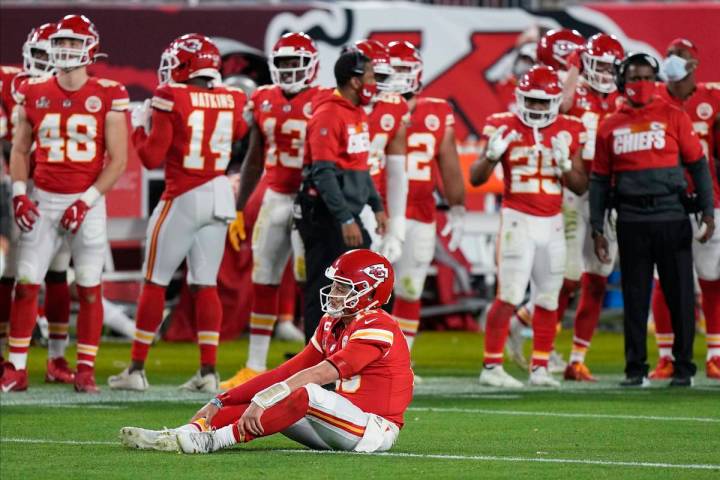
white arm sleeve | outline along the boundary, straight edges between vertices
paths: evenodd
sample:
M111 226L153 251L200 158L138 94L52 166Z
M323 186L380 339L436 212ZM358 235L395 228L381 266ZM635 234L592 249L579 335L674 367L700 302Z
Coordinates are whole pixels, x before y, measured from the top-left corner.
M407 160L405 155L388 155L386 164L387 186L387 204L390 218L405 218L408 189L408 178L405 165Z

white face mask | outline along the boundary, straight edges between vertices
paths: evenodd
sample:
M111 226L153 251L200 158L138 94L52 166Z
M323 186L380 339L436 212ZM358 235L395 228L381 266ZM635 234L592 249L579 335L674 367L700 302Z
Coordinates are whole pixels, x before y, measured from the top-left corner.
M686 68L687 60L684 59L676 55L671 55L664 59L661 66L661 70L666 79L671 82L679 81L685 78L688 74Z

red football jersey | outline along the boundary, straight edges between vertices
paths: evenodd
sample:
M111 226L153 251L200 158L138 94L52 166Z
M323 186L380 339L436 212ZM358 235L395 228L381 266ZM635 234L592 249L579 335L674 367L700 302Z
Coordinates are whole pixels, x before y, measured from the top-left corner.
M431 223L435 221L436 215L436 207L433 192L437 182L437 156L447 128L454 126L455 121L452 109L446 100L434 98L425 97L418 99L415 108L411 113L409 125L407 131L407 171L409 182L409 186L406 218L425 223Z
M334 161L341 170L367 170L370 142L367 115L361 106L356 106L342 96L335 90L333 94L319 100L314 108L312 117L307 127L307 138L305 154L305 165L317 161Z
M503 206L532 215L545 217L560 214L562 207L562 183L557 174L557 166L551 151L551 138L560 135L569 141L570 154L572 158L579 149L583 148L585 141L584 129L581 121L575 117L561 114L552 124L539 130L542 148L537 147L532 128L527 126L513 113L506 112L488 116L482 134L482 140L486 142L499 127L506 126L506 134L514 130L520 134L520 138L510 144L501 159L503 172L504 192L502 202Z
M715 157L716 149L714 132L716 119L720 111L720 83L699 83L691 96L684 101L671 96L664 84L659 85L657 90L660 97L684 110L690 117L693 127L699 139L710 167L710 172L713 180L714 196L714 208L720 208L720 184L717 177L717 172L713 162ZM687 182L692 186L692 180L686 171Z
M567 114L577 117L582 121L586 132L586 141L581 155L587 171L591 171L591 164L595 154L595 147L597 132L600 122L609 114L615 111L617 102L619 96L616 91L606 95L594 90L587 85L578 85L575 92L573 103Z
M342 378L336 384L336 392L349 400L363 411L381 416L403 427L403 414L412 400L414 376L411 367L409 350L405 338L396 321L388 314L380 309L368 311L358 315L347 327L342 320L325 315L321 320L311 342L329 362L336 366L342 375L347 371L352 371L351 360L344 358L343 351L347 346L356 343L377 347L382 353L379 358L368 364L350 378Z
M165 165L165 189L161 198L165 200L174 198L225 173L231 155L232 143L246 134L247 126L242 114L246 104L246 97L241 89L220 85L210 88L177 83L158 85L150 103L158 115L153 117L153 121L168 122L172 125L168 132L171 138L155 133L154 123L149 136L145 135L144 129L136 128L133 139L142 160L145 164L155 163L158 159L148 158L157 155L164 155Z
M14 97L14 93L19 86L18 81L26 74L19 68L8 66L0 66L0 103L6 115L6 128L3 134L0 134L0 139L11 141L13 132L13 112L17 101Z
M610 115L601 123L598 133L595 158L593 162L593 172L606 176L616 172L675 167L682 160L683 164L693 163L700 160L705 154L687 113L657 97L654 101L642 109L636 109L624 104L614 113Z
M24 107L27 118L33 129L35 169L33 175L35 185L46 191L65 194L82 192L93 185L103 168L105 156L105 116L111 111L125 112L129 107L129 98L124 86L112 80L92 77L77 91L66 91L59 84L56 77L27 79L18 87L16 95L18 103Z
M8 119L2 104L0 104L0 139L4 138L7 132L8 128Z
M406 100L401 95L382 93L372 106L367 109L371 141L369 158L368 162L370 175L380 196L385 200L387 178L385 174L386 156L386 149L388 144L395 136L402 123L409 123L409 112Z
M288 99L278 85L261 86L251 97L251 103L254 120L258 126L264 142L265 172L269 187L274 191L286 194L295 193L299 189L303 164L307 123L312 116L313 104L321 95L330 95L333 90L316 86L310 87Z

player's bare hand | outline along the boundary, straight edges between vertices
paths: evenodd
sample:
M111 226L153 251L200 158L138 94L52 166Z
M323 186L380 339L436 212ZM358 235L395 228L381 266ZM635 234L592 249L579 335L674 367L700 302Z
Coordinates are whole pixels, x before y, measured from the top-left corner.
M387 215L383 212L376 212L375 215L377 226L376 231L379 235L383 236L386 234L388 226L388 220Z
M594 250L597 257L602 263L609 264L611 260L609 253L609 243L607 239L604 235L596 235L594 238Z
M240 251L240 243L246 239L246 234L244 220L244 215L242 211L238 211L236 214L236 219L229 225L228 232L228 239L231 245L235 251Z
M248 432L255 436L262 436L264 432L261 423L261 417L265 410L252 402L251 402L248 408L247 408L238 422L238 427L241 432Z
M715 222L713 216L703 216L700 228L696 234L695 238L701 243L705 243L710 240L713 236L715 229Z
M357 223L353 221L352 223L342 224L342 232L344 243L349 247L359 247L362 243L362 233L360 228Z
M216 414L218 413L219 409L217 406L211 403L208 403L200 409L190 420L190 423L197 421L199 419L204 418L207 425L209 425Z

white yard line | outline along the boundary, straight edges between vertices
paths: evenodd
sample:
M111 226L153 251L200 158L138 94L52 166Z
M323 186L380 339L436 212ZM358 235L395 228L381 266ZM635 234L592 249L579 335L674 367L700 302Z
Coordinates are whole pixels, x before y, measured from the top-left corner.
M472 414L544 417L579 418L613 419L618 420L636 420L659 421L679 421L709 423L720 423L720 418L698 417L684 417L662 416L640 415L612 414L575 413L563 412L522 411L510 410L480 409L450 408L452 407L409 407L407 411L429 412L465 413Z
M381 457L398 457L422 459L468 461L499 462L569 464L628 467L637 467L667 469L707 470L720 470L720 464L682 464L647 462L637 462L602 460L522 457L512 457L485 455L459 455L437 454L420 454L397 452L391 452L371 454L360 454L352 452L306 450L297 449L282 449L273 451L278 453L301 454L348 455L369 455ZM46 439L19 438L0 438L0 443L47 444L72 445L111 445L120 447L120 442L99 441L50 440ZM272 453L272 449L261 453Z

